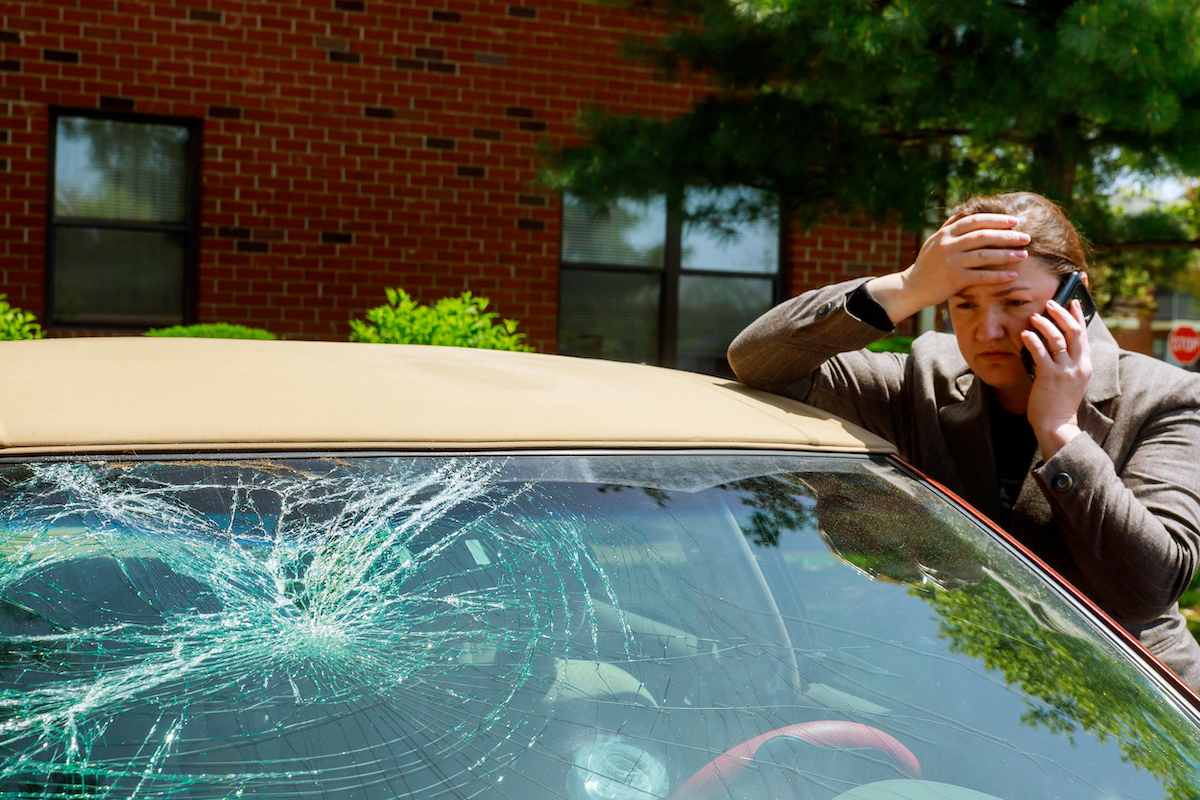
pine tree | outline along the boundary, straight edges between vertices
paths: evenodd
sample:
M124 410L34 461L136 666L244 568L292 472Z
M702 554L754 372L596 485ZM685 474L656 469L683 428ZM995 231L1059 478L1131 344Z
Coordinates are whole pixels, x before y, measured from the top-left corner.
M936 218L948 205L970 193L1029 188L1062 203L1111 266L1161 279L1185 265L1197 244L1193 211L1186 206L1138 214L1122 213L1109 201L1118 178L1200 174L1200 0L841 0L677 0L678 27L663 40L637 43L629 55L651 60L667 74L705 75L713 92L684 115L668 119L589 112L582 121L586 143L555 152L547 173L550 182L596 204L618 195L676 194L683 185L748 185L776 192L787 209L810 221L832 211L860 211L876 217L892 216L916 229ZM735 209L705 208L699 214L725 220L764 212L744 205Z

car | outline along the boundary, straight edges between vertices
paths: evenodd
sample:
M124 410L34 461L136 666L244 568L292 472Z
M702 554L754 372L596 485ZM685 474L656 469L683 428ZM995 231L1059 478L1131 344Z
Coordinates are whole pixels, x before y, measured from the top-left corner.
M1061 798L1191 798L1200 795L1200 701L1121 628L1008 535L898 457L892 445L825 412L723 379L645 366L538 354L400 345L114 338L0 343L0 796L7 798L360 798L926 800Z

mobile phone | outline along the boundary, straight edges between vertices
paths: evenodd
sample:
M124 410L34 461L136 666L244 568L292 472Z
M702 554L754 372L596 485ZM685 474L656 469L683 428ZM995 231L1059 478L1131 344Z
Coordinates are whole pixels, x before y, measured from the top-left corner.
M1089 292L1082 279L1083 273L1079 271L1074 271L1063 276L1053 298L1055 302L1070 312L1070 302L1077 298L1080 302L1086 324L1090 323L1096 312L1095 304ZM1022 362L1028 374L1032 377L1035 372L1035 366L1031 353L1026 347L1022 346L1021 355Z

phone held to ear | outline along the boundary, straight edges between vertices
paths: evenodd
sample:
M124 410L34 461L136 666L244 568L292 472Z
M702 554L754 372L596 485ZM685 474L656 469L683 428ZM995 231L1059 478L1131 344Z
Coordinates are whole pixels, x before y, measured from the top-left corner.
M1095 304L1089 292L1082 279L1083 275L1080 271L1074 271L1063 276L1053 298L1055 302L1070 312L1070 302L1075 299L1079 299L1086 324L1090 323L1096 312ZM1022 346L1021 355L1022 361L1028 374L1032 377L1035 373L1035 365L1030 351Z

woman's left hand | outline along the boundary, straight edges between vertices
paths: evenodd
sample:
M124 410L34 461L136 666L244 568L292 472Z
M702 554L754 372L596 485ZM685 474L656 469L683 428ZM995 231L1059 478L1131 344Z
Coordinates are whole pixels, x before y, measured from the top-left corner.
M1040 336L1029 329L1021 333L1022 342L1031 353L1036 367L1034 379L1028 403L1027 416L1037 438L1042 458L1048 459L1079 433L1077 414L1092 374L1092 366L1084 316L1079 300L1073 300L1069 311L1051 300L1047 304L1045 314L1034 314L1029 321Z

